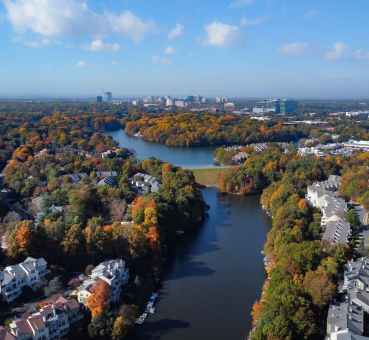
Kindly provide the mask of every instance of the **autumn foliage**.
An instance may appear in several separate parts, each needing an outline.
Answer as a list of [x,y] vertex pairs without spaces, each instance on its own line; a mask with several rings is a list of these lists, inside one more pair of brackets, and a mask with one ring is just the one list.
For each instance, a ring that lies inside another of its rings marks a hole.
[[108,305],[109,300],[110,296],[110,288],[108,284],[104,281],[102,280],[98,280],[94,286],[92,287],[91,292],[92,294],[88,297],[87,302],[87,306],[90,311],[93,318],[95,318],[101,315],[104,311]]
[[245,144],[263,141],[294,141],[306,135],[306,131],[300,128],[290,127],[277,123],[266,124],[255,121],[248,118],[243,118],[236,115],[218,115],[207,113],[202,114],[190,113],[180,113],[176,114],[168,114],[155,117],[142,114],[140,119],[127,119],[125,129],[128,134],[133,134],[140,132],[145,140],[162,143],[171,146],[197,146],[231,144]]
[[134,222],[143,227],[145,231],[146,237],[152,250],[156,251],[160,249],[160,233],[158,227],[158,221],[157,208],[156,204],[154,200],[143,196],[139,196],[132,204],[132,215]]

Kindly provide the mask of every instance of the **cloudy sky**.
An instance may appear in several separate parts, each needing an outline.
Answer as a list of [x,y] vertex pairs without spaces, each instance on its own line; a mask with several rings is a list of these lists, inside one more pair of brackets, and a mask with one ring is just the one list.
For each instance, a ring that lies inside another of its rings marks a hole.
[[116,96],[158,94],[186,95],[191,94],[255,97],[273,96],[313,98],[369,98],[369,26],[367,22],[369,0],[108,0],[0,0],[0,96],[25,96],[29,95],[58,96],[92,96],[107,90],[113,91]]

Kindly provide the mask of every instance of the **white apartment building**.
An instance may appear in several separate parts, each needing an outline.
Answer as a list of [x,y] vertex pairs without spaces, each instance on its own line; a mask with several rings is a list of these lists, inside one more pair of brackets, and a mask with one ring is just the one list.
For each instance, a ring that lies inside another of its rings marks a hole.
[[351,233],[351,227],[346,219],[346,215],[348,208],[344,199],[338,197],[337,192],[341,179],[339,176],[330,176],[327,181],[317,182],[309,186],[308,185],[306,198],[312,207],[320,209],[322,215],[321,224],[323,231],[322,240],[338,244],[347,244]]
[[118,302],[121,295],[122,290],[123,286],[127,284],[129,280],[129,271],[126,265],[124,260],[120,259],[116,259],[103,262],[93,269],[89,278],[83,282],[81,286],[78,289],[77,296],[79,303],[86,304],[87,300],[92,293],[91,292],[93,287],[97,282],[99,280],[103,280],[109,285],[110,289],[110,301],[108,302],[114,303]]
[[42,258],[37,259],[29,257],[24,261],[16,265],[6,267],[0,274],[0,292],[5,301],[9,303],[13,301],[20,296],[24,287],[29,287],[33,289],[37,288],[41,285],[43,280],[48,272],[47,269],[47,262]]

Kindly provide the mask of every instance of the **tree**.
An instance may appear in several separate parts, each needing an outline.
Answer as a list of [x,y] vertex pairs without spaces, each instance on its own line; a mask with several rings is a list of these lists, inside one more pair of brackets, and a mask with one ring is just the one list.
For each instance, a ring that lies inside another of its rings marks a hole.
[[20,221],[12,231],[8,234],[7,241],[8,246],[7,251],[8,256],[13,257],[11,258],[16,258],[20,256],[26,256],[30,255],[33,240],[32,239],[32,221]]
[[63,249],[65,254],[69,256],[77,256],[83,250],[84,240],[83,233],[79,224],[72,224],[66,233],[62,243]]
[[260,317],[260,316],[262,312],[262,306],[260,301],[256,301],[253,305],[251,315],[252,313],[253,326],[255,326]]
[[109,302],[110,294],[110,288],[108,284],[104,281],[102,280],[98,280],[92,289],[92,293],[87,300],[87,306],[89,309],[92,315],[93,319],[99,316],[101,316],[107,306]]
[[128,332],[128,330],[125,323],[125,319],[124,316],[121,315],[117,317],[114,322],[112,332],[112,339],[115,340],[121,340],[125,338]]
[[329,275],[325,272],[323,268],[319,268],[318,270],[314,271],[310,271],[305,274],[304,283],[303,283],[306,290],[311,296],[314,304],[320,307],[323,307],[329,303],[332,299],[336,291],[336,286],[330,279]]
[[17,245],[19,248],[19,252],[23,253],[27,253],[30,247],[31,243],[31,226],[32,222],[30,221],[24,221],[19,224],[18,224],[15,238],[17,243]]
[[93,318],[88,326],[88,333],[90,338],[104,339],[108,339],[111,337],[112,329],[113,319],[110,314],[110,313],[105,311],[100,315]]
[[110,210],[111,220],[114,222],[119,221],[117,222],[123,221],[125,214],[127,206],[126,202],[123,200],[114,199],[110,204]]

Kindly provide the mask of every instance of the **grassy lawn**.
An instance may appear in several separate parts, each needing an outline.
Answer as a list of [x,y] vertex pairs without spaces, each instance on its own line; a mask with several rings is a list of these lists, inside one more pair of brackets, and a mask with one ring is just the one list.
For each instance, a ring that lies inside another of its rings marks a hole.
[[191,169],[193,172],[195,176],[197,183],[198,183],[205,186],[218,186],[218,182],[219,174],[223,172],[228,170],[228,168],[205,168],[203,169]]

